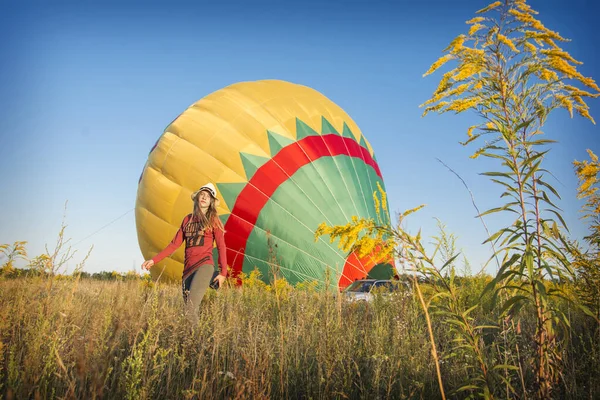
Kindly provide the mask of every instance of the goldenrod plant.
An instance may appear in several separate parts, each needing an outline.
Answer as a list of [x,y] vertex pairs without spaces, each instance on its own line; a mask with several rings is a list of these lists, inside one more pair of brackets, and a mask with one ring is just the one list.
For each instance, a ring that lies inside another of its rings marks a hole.
[[15,241],[12,245],[8,244],[0,244],[0,254],[4,257],[0,258],[3,262],[0,268],[0,274],[5,276],[10,275],[14,273],[15,269],[14,265],[16,261],[20,259],[25,260],[27,259],[26,241]]
[[[351,251],[356,248],[360,257],[364,257],[376,251],[376,256],[385,259],[392,256],[397,244],[392,234],[391,227],[383,221],[390,221],[389,214],[387,210],[387,196],[381,186],[377,183],[378,192],[373,192],[373,199],[376,211],[376,219],[359,218],[353,215],[350,222],[343,226],[329,226],[324,222],[320,225],[315,233],[315,242],[320,236],[329,235],[331,244],[335,240],[339,238],[339,247],[344,251]],[[407,215],[417,210],[419,208],[407,211]]]
[[583,213],[582,218],[589,221],[589,235],[584,238],[588,249],[584,249],[576,241],[567,242],[567,246],[573,259],[573,264],[578,276],[577,285],[577,291],[587,307],[592,311],[596,319],[600,324],[600,195],[598,194],[600,167],[598,156],[588,149],[590,160],[578,161],[573,162],[574,168],[579,181],[579,185],[577,193],[578,198],[586,200],[581,209]]
[[574,273],[561,245],[560,226],[568,230],[559,209],[554,203],[560,194],[545,180],[550,173],[541,167],[552,140],[542,138],[542,129],[550,113],[564,107],[572,117],[574,111],[594,123],[584,98],[599,97],[600,89],[593,79],[582,75],[576,68],[580,63],[559,46],[568,40],[546,27],[536,17],[537,13],[523,0],[505,0],[495,2],[477,12],[477,16],[467,22],[470,30],[452,40],[444,55],[431,66],[425,76],[452,62],[457,66],[444,73],[432,97],[423,104],[424,114],[474,111],[482,122],[467,129],[467,140],[461,144],[467,145],[486,138],[485,143],[476,150],[472,158],[483,156],[498,160],[503,170],[483,173],[505,190],[501,196],[510,200],[504,204],[481,214],[486,215],[499,212],[515,214],[514,223],[492,234],[487,240],[499,244],[495,255],[503,256],[502,265],[490,287],[510,294],[502,309],[508,315],[514,315],[523,307],[534,307],[537,318],[533,340],[536,346],[535,371],[537,384],[536,393],[539,398],[549,398],[560,376],[560,356],[557,350],[557,328],[561,321],[568,321],[562,312],[548,303],[552,297],[564,295],[548,282],[552,280],[573,279]]
[[[412,270],[414,287],[424,314],[441,397],[446,399],[446,393],[441,364],[451,358],[461,359],[465,370],[463,380],[451,394],[463,396],[467,393],[487,398],[494,398],[494,386],[502,381],[506,382],[509,392],[514,393],[513,385],[500,374],[507,369],[517,369],[513,366],[498,364],[490,368],[489,357],[482,340],[483,330],[497,330],[495,325],[478,325],[470,314],[479,308],[479,304],[467,306],[461,299],[459,287],[456,282],[455,260],[460,255],[456,251],[456,236],[447,233],[443,224],[439,223],[440,235],[434,238],[434,249],[428,252],[422,242],[421,231],[416,235],[410,235],[402,226],[406,217],[420,210],[424,205],[400,213],[397,225],[393,226],[382,223],[383,218],[378,217],[377,221],[355,218],[345,226],[330,226],[322,223],[315,235],[315,239],[327,234],[331,242],[339,239],[339,247],[362,254],[368,254],[376,250],[376,257],[384,255],[399,259]],[[444,355],[439,352],[431,316],[436,316],[447,328],[452,338]],[[373,196],[376,205],[386,201],[384,192],[379,187],[379,193],[375,192]],[[429,293],[424,293],[418,277],[424,279],[428,285]]]

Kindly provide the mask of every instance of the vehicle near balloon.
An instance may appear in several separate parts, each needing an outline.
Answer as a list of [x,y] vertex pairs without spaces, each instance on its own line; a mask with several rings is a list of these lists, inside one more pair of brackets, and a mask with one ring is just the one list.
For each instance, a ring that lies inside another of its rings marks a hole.
[[[327,282],[342,289],[355,280],[367,277],[388,278],[394,274],[393,265],[370,254],[365,257],[343,251],[325,235],[315,240],[315,231],[322,222],[332,225],[345,225],[355,216],[362,218],[377,218],[373,196],[379,185],[385,191],[383,178],[372,148],[354,121],[341,108],[317,91],[308,87],[283,81],[268,80],[237,83],[210,94],[190,106],[167,127],[150,152],[138,184],[135,214],[139,245],[145,259],[151,258],[171,241],[183,219],[192,209],[191,193],[208,182],[216,183],[220,204],[218,212],[226,231],[227,260],[233,275],[258,269],[266,281],[274,271],[292,284],[305,281]],[[183,267],[183,245],[170,257],[151,268],[153,278],[180,280]],[[218,255],[215,247],[214,256],[216,263]]]
[[407,281],[392,279],[381,280],[375,279],[362,279],[354,282],[347,286],[342,292],[343,296],[350,302],[372,302],[377,295],[381,295],[384,299],[392,300],[397,299],[399,295],[404,296],[410,294],[411,288]]

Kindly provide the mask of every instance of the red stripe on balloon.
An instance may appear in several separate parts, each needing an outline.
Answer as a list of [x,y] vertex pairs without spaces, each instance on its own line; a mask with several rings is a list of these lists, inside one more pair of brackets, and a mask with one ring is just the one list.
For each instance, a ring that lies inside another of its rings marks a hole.
[[244,254],[248,239],[263,208],[278,187],[286,181],[298,170],[311,162],[323,157],[344,155],[360,159],[373,168],[377,175],[382,178],[381,172],[378,165],[366,149],[360,146],[355,140],[333,134],[328,134],[320,136],[308,136],[280,150],[277,154],[258,169],[238,196],[225,225],[225,241],[227,245],[227,258],[235,275],[242,270],[243,258],[238,255]]

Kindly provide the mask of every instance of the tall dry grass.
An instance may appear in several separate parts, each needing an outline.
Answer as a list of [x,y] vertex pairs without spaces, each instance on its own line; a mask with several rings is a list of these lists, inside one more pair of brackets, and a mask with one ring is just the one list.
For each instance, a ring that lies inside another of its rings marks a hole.
[[433,379],[428,351],[414,351],[427,347],[424,325],[410,297],[399,297],[397,302],[364,307],[350,305],[331,294],[310,289],[293,289],[284,284],[269,292],[259,285],[210,293],[201,309],[199,325],[192,327],[185,319],[179,287],[162,285],[152,288],[142,282],[54,281],[51,287],[46,280],[22,278],[0,282],[0,330],[2,337],[1,389],[7,398],[54,397],[81,398],[219,398],[354,397],[410,397],[418,393],[428,397]]
[[[228,288],[208,294],[197,326],[191,326],[185,318],[179,285],[161,285],[152,288],[146,281],[103,282],[92,280],[58,280],[50,278],[0,279],[0,391],[4,398],[116,398],[133,399],[156,398],[395,398],[439,398],[440,394],[425,319],[417,298],[408,292],[389,299],[379,295],[372,304],[354,304],[333,293],[316,290],[309,285],[294,289],[282,281],[268,287],[251,277],[242,288]],[[600,393],[595,377],[600,370],[593,360],[599,355],[597,338],[585,330],[586,318],[577,314],[573,350],[582,351],[577,355],[565,350],[565,362],[570,362],[566,377],[569,387],[563,393],[570,398],[587,397]],[[448,395],[472,373],[469,361],[449,354],[453,338],[448,327],[433,318],[433,328],[440,353],[442,374]],[[491,356],[503,342],[500,333],[491,333],[483,338]],[[466,303],[474,298],[471,288],[485,284],[472,277],[461,295]],[[474,319],[482,321],[492,318],[482,307]],[[521,343],[524,358],[530,356],[534,350],[530,344]],[[585,371],[573,361],[581,354],[586,354]],[[514,342],[522,337],[516,332],[506,332]],[[530,372],[524,379],[529,385],[535,380]],[[424,296],[432,296],[424,285]]]

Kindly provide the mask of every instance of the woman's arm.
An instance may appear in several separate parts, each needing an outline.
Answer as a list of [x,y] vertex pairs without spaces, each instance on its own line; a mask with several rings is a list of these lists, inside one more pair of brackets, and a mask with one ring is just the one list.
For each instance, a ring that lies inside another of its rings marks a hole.
[[175,236],[172,240],[169,245],[154,257],[153,256],[152,261],[156,264],[172,254],[183,242],[183,231],[185,226],[189,220],[189,214],[183,220]]

